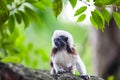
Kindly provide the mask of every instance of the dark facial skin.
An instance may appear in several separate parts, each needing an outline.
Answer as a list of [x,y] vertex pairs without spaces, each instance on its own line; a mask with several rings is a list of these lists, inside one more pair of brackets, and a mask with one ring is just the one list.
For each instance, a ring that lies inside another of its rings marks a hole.
[[60,36],[59,37],[54,39],[54,42],[57,48],[65,48],[66,47],[68,43],[67,42],[68,38],[62,35]]

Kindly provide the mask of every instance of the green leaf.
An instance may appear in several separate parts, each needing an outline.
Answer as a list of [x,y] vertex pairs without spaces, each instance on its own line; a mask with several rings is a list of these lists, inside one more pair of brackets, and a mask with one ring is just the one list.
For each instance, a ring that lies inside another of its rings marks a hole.
[[53,10],[54,14],[56,17],[61,13],[62,9],[62,0],[54,0],[53,5]]
[[21,59],[19,57],[15,56],[10,56],[3,58],[1,61],[5,63],[11,62],[14,63],[20,63]]
[[81,22],[87,17],[85,16],[87,15],[83,14],[82,15],[81,14],[77,20],[77,22]]
[[41,11],[41,9],[45,11],[47,7],[52,8],[52,5],[50,0],[39,0],[39,1],[31,5],[34,6],[36,8],[40,9]]
[[97,30],[98,28],[98,26],[94,20],[92,16],[90,16],[90,20],[93,25]]
[[96,3],[93,3],[97,6],[101,7],[106,5],[115,4],[115,2],[118,0],[95,0],[94,2]]
[[73,8],[74,8],[77,2],[77,0],[69,0],[69,1]]
[[86,6],[84,6],[80,7],[75,13],[74,16],[76,16],[84,12],[87,8]]
[[46,7],[43,3],[39,2],[35,3],[37,4],[31,4],[36,8],[37,8],[41,10],[45,10],[44,11],[46,10]]
[[8,20],[8,24],[9,30],[11,33],[14,31],[15,27],[15,20],[13,15],[10,15]]
[[120,29],[120,13],[117,12],[113,12],[113,17],[119,29]]
[[31,21],[35,21],[36,23],[40,23],[40,19],[38,15],[36,14],[38,13],[36,13],[31,9],[29,7],[25,6],[25,12],[26,12],[28,16]]
[[106,0],[108,1],[107,5],[114,4],[116,4],[117,1],[120,1],[120,0]]
[[7,7],[4,0],[0,0],[0,10],[7,10]]
[[95,11],[91,12],[93,18],[97,25],[99,25],[99,28],[103,31],[104,31],[104,27],[105,29],[104,24],[104,19],[102,15],[102,13],[97,10],[93,10]]
[[100,7],[104,6],[104,4],[100,1],[95,0],[95,1],[94,5]]
[[104,9],[102,9],[102,14],[107,23],[109,24],[110,18],[111,17],[109,11],[108,13],[108,9],[107,11],[104,7]]
[[[120,4],[120,0],[115,0],[115,3],[117,5],[119,5]],[[113,0],[113,1],[114,1],[114,0]]]
[[102,14],[99,10],[94,10],[94,12],[96,12],[101,18],[104,23],[104,18]]
[[6,22],[9,16],[9,12],[6,5],[3,0],[0,0],[0,27],[3,23],[4,25],[5,20]]
[[13,1],[14,3],[14,0],[5,0],[3,1],[7,4],[12,4]]
[[17,12],[16,14],[15,12],[15,17],[17,22],[20,24],[22,20],[21,16],[19,12]]
[[21,11],[18,12],[20,13],[25,26],[25,28],[28,27],[29,23],[29,19],[27,14]]

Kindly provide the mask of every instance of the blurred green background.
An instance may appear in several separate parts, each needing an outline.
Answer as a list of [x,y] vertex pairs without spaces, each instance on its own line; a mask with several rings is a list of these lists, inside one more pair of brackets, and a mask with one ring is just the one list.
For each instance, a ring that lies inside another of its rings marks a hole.
[[[15,27],[14,31],[10,34],[8,30],[6,29],[1,30],[0,35],[2,35],[0,38],[1,43],[0,48],[0,56],[4,57],[2,61],[5,62],[17,62],[17,61],[26,66],[35,69],[43,69],[50,70],[50,64],[49,66],[50,60],[50,55],[52,47],[51,38],[54,31],[60,29],[65,30],[69,32],[73,35],[75,44],[75,49],[76,47],[78,54],[79,52],[82,59],[87,67],[87,71],[88,73],[92,73],[92,68],[91,61],[92,63],[91,56],[91,52],[92,52],[87,39],[88,39],[88,34],[89,34],[86,26],[79,26],[78,24],[72,23],[67,23],[59,21],[58,21],[54,15],[53,11],[49,8],[45,9],[47,10],[34,10],[37,12],[38,16],[39,22],[36,22],[36,20],[31,21],[27,28],[25,28],[23,22],[20,24],[19,25],[16,21],[15,24],[16,24]],[[4,28],[6,28],[5,26]],[[33,18],[34,20],[34,17]]]

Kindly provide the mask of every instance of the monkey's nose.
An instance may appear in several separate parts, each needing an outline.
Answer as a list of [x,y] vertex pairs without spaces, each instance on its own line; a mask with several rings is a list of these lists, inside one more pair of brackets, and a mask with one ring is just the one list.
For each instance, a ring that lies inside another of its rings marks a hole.
[[57,47],[61,47],[61,43],[59,39],[54,39],[54,42]]

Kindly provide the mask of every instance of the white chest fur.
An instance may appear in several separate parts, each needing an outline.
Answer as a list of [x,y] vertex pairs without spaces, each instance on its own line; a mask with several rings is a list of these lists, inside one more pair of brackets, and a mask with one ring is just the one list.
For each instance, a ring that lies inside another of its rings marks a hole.
[[66,52],[68,51],[64,50],[61,50],[63,51],[58,51],[54,57],[52,57],[52,60],[55,65],[55,66],[58,70],[62,70],[60,69],[64,70],[64,69],[75,65],[75,58],[77,58],[73,55]]

